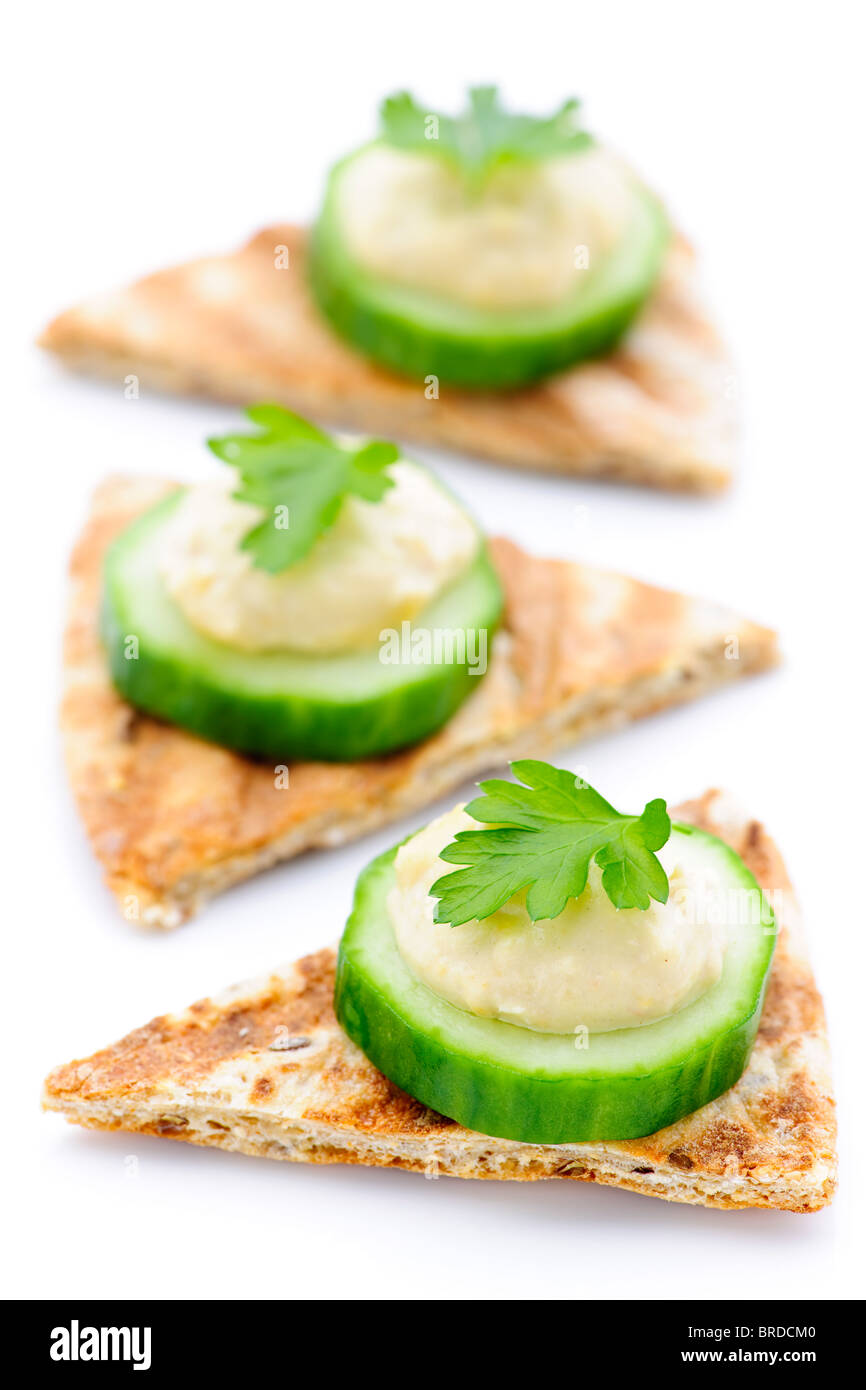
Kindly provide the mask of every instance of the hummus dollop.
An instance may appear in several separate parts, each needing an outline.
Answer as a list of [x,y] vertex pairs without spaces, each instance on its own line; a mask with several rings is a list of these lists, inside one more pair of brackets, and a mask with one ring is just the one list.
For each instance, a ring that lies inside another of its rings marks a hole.
[[466,569],[478,551],[479,535],[474,523],[422,467],[401,459],[388,470],[394,484],[375,504],[353,495],[346,498],[333,525],[318,538],[307,556],[276,575],[255,567],[248,552],[239,548],[244,535],[264,518],[262,509],[230,496],[237,485],[232,475],[188,489],[166,524],[159,567],[168,592],[193,627],[208,636],[244,652],[290,651],[323,655],[374,646],[382,632],[414,617]]
[[436,900],[428,895],[434,880],[456,868],[438,856],[459,830],[480,828],[459,806],[434,821],[400,847],[396,857],[396,881],[387,905],[400,954],[415,975],[438,996],[471,1013],[547,1033],[604,1032],[649,1024],[687,1007],[715,984],[722,973],[727,935],[722,916],[711,908],[721,888],[678,863],[671,841],[658,853],[670,879],[670,896],[665,905],[652,901],[649,909],[615,909],[602,888],[600,870],[592,863],[585,891],[554,919],[531,922],[525,906],[525,893],[518,894],[489,918],[455,927],[435,923]]
[[599,148],[538,163],[505,167],[491,174],[479,190],[468,187],[461,174],[439,158],[373,145],[347,164],[338,185],[337,216],[348,253],[365,271],[414,289],[438,294],[473,308],[485,310],[520,310],[553,306],[585,282],[627,230],[632,213],[635,180],[617,157]]

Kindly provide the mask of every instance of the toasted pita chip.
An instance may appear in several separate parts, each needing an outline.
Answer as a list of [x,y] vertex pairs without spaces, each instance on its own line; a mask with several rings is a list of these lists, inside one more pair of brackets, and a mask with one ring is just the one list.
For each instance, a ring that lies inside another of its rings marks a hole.
[[338,1162],[403,1168],[432,1175],[529,1180],[554,1177],[600,1182],[671,1200],[723,1208],[762,1207],[810,1213],[829,1203],[835,1187],[835,1123],[823,1006],[804,950],[796,902],[780,855],[760,824],[738,813],[717,791],[674,810],[673,815],[721,835],[740,853],[772,899],[781,928],[758,1035],[746,1073],[729,1092],[678,1123],[647,1138],[625,1142],[534,1145],[492,1138],[467,1130],[413,1100],[381,1075],[339,1028],[332,1010],[335,952],[327,948],[265,978],[195,1004],[183,1014],[159,1017],[104,1051],[55,1070],[45,1084],[44,1105],[87,1127],[161,1135],[257,1156],[316,1163]]
[[297,763],[276,775],[274,766],[249,760],[133,710],[112,688],[98,632],[102,556],[113,537],[171,485],[148,479],[116,479],[101,486],[92,515],[73,556],[70,612],[65,645],[65,690],[61,718],[70,778],[89,837],[125,916],[149,926],[174,927],[221,890],[305,849],[341,844],[438,798],[468,778],[517,757],[543,755],[574,740],[694,697],[728,681],[772,665],[777,658],[775,634],[726,610],[616,574],[529,556],[506,540],[494,541],[491,548],[506,592],[505,624],[492,643],[488,672],[445,729],[410,750],[349,764]]
[[238,252],[169,269],[61,314],[45,331],[40,342],[74,368],[122,382],[129,373],[158,389],[244,403],[268,400],[345,427],[457,449],[509,463],[573,474],[599,475],[663,488],[703,492],[718,490],[728,483],[735,440],[731,367],[696,297],[691,252],[682,240],[673,245],[657,290],[617,352],[577,367],[532,388],[504,395],[462,392],[442,385],[435,400],[425,385],[403,380],[371,365],[336,338],[309,299],[304,273],[305,233],[298,227],[276,226],[263,231]]

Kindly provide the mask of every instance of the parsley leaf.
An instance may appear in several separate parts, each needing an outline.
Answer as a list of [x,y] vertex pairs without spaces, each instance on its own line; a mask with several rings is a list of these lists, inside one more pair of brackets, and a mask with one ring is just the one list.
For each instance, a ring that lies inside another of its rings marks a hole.
[[592,859],[601,867],[603,888],[616,908],[649,908],[650,898],[666,903],[670,887],[664,869],[652,851],[661,848],[669,838],[672,826],[663,799],[650,801],[640,816],[621,815],[590,786],[570,773],[533,759],[512,762],[512,770],[523,784],[494,779],[479,784],[484,793],[465,807],[471,817],[496,828],[461,831],[439,856],[447,862],[467,866],[442,876],[431,886],[431,895],[439,899],[435,921],[455,925],[490,916],[521,890],[528,888],[526,906],[532,921],[555,917],[585,889]]
[[356,449],[343,447],[313,424],[277,405],[263,404],[250,407],[245,414],[259,429],[259,434],[232,434],[208,440],[208,446],[216,456],[236,468],[240,484],[233,497],[263,508],[267,515],[243,537],[242,548],[250,553],[255,566],[275,575],[306,556],[320,535],[333,524],[347,495],[353,494],[376,503],[394,483],[385,470],[400,457],[397,446],[383,441],[371,441]]
[[471,181],[480,182],[495,168],[510,162],[532,162],[583,150],[592,143],[592,137],[578,126],[577,114],[580,103],[574,99],[567,101],[549,117],[511,114],[502,108],[496,86],[470,88],[468,108],[457,117],[424,110],[407,91],[386,98],[381,109],[382,138],[390,145],[406,150],[436,155],[451,162]]

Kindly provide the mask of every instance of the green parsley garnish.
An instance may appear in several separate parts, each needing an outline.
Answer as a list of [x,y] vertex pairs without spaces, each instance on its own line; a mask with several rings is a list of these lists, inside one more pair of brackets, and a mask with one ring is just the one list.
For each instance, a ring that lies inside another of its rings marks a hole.
[[470,88],[468,108],[456,117],[423,109],[408,92],[395,94],[385,100],[381,108],[382,138],[390,145],[417,153],[433,154],[449,161],[471,181],[480,182],[494,169],[511,162],[534,162],[583,150],[592,143],[592,137],[578,126],[577,114],[580,103],[574,99],[567,101],[549,117],[511,114],[502,108],[496,86]]
[[385,441],[371,441],[356,449],[345,448],[315,426],[278,405],[263,404],[248,408],[247,417],[260,428],[258,434],[232,434],[208,440],[208,447],[221,459],[237,469],[240,485],[233,497],[262,507],[268,515],[245,535],[241,547],[250,553],[255,566],[273,574],[281,572],[306,556],[319,536],[333,524],[347,495],[353,494],[375,503],[394,483],[385,470],[399,458],[399,448]]
[[435,921],[455,925],[490,916],[519,891],[528,888],[526,905],[531,921],[553,918],[585,890],[591,860],[601,867],[603,888],[616,908],[649,908],[650,898],[666,903],[669,891],[668,877],[653,851],[661,848],[672,833],[664,799],[650,801],[640,816],[621,815],[591,787],[570,772],[536,760],[521,760],[510,764],[515,775],[527,785],[496,779],[479,783],[484,795],[467,804],[466,811],[476,820],[496,828],[460,832],[439,856],[447,862],[467,866],[440,877],[431,887],[431,895],[439,899]]

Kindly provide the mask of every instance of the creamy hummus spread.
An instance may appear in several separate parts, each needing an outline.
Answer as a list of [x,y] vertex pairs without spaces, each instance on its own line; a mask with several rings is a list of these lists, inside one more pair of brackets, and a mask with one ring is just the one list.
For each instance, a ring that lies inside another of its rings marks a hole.
[[400,848],[396,857],[396,881],[387,905],[400,954],[415,975],[436,994],[465,1011],[543,1032],[562,1034],[585,1028],[589,1033],[637,1027],[674,1014],[699,998],[721,977],[726,941],[723,915],[710,910],[719,886],[705,880],[706,871],[684,870],[670,841],[659,854],[672,886],[667,904],[652,901],[648,910],[616,910],[601,886],[601,871],[592,863],[586,889],[554,919],[531,922],[521,892],[489,918],[455,927],[433,922],[437,902],[428,895],[434,880],[458,867],[437,857],[458,831],[480,828],[459,806],[417,833]]
[[624,165],[610,153],[597,148],[531,165],[510,166],[492,173],[479,190],[468,187],[461,175],[441,159],[374,145],[351,161],[341,175],[337,190],[339,227],[351,257],[366,271],[414,289],[435,293],[482,310],[543,308],[558,303],[597,268],[628,227],[633,205],[634,180]]
[[244,535],[264,518],[262,509],[230,496],[237,483],[230,473],[215,482],[189,488],[166,524],[160,558],[160,571],[168,592],[191,624],[207,636],[248,653],[283,650],[322,655],[374,646],[382,630],[412,619],[466,569],[478,549],[479,537],[473,522],[423,468],[401,459],[388,470],[395,484],[375,504],[355,496],[347,496],[333,525],[317,539],[308,555],[280,573],[272,574],[254,566],[249,553],[239,548]]

